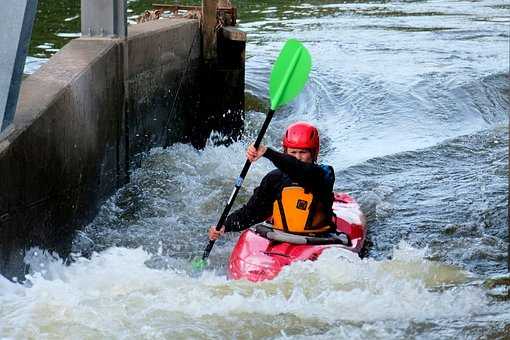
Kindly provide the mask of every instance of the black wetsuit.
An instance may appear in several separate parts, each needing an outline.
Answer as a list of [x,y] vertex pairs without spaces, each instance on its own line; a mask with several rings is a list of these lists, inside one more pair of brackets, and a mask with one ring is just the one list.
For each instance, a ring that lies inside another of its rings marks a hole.
[[295,185],[296,183],[304,188],[306,192],[310,192],[322,202],[324,207],[328,207],[326,213],[330,220],[333,213],[331,209],[333,200],[333,189],[335,178],[334,171],[331,166],[303,162],[289,155],[275,151],[270,148],[263,155],[272,162],[278,169],[269,172],[262,180],[260,186],[255,189],[253,194],[249,201],[245,205],[228,216],[225,222],[225,231],[240,231],[269,218],[273,212],[273,203],[280,195],[284,187]]

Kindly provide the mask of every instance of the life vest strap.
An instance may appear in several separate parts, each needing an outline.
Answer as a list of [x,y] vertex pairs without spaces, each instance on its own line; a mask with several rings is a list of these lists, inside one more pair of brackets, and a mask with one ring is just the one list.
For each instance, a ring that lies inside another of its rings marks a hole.
[[285,212],[281,198],[281,197],[277,199],[278,206],[280,214],[281,221],[283,226],[283,230],[286,232],[288,232],[289,231],[287,222],[285,214]]
[[308,215],[307,219],[305,223],[304,230],[307,230],[314,229],[312,226],[313,220],[315,216],[316,208],[317,204],[315,196],[314,195],[311,201]]

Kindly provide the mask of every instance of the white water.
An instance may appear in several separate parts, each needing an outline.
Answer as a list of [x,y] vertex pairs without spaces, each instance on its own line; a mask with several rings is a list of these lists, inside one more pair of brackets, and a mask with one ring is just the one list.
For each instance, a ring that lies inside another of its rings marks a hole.
[[[273,119],[264,142],[278,148],[283,128],[294,120],[308,120],[320,127],[322,142],[321,158],[337,171],[336,190],[351,190],[369,216],[369,235],[372,245],[368,259],[346,258],[332,250],[315,262],[298,263],[285,269],[274,281],[259,283],[226,281],[224,267],[237,235],[229,235],[217,243],[211,254],[211,270],[197,277],[190,270],[189,257],[200,254],[206,243],[205,229],[218,218],[242,165],[247,141],[253,140],[264,118],[263,112],[248,112],[246,120],[246,137],[228,147],[208,145],[202,152],[178,143],[166,150],[154,149],[131,176],[131,182],[104,205],[95,221],[85,231],[100,251],[89,260],[81,258],[69,266],[35,249],[26,258],[33,271],[25,287],[0,278],[0,338],[15,339],[110,338],[139,339],[251,338],[292,339],[504,339],[510,323],[510,304],[500,300],[508,286],[487,289],[482,284],[491,274],[503,272],[508,241],[505,224],[507,191],[508,155],[506,150],[508,111],[507,79],[508,70],[508,9],[502,1],[439,1],[347,3],[314,5],[280,3],[275,7],[248,1],[240,6],[258,6],[265,15],[250,22],[242,21],[242,28],[249,33],[246,70],[247,91],[265,101],[270,66],[286,38],[299,37],[311,51],[314,65],[310,81],[300,96]],[[271,166],[265,159],[252,166],[235,205],[243,203]],[[282,8],[290,18],[278,17]]]
[[[45,262],[45,271],[32,274],[24,287],[1,278],[0,283],[0,336],[14,339],[73,338],[92,338],[96,339],[119,338],[131,339],[146,338],[242,338],[283,337],[295,334],[323,334],[326,338],[329,332],[338,336],[354,326],[359,337],[370,337],[377,322],[397,320],[406,328],[412,323],[438,319],[456,321],[482,316],[490,311],[488,299],[481,288],[464,284],[470,279],[467,273],[425,259],[425,250],[413,249],[402,242],[393,252],[393,260],[376,261],[354,257],[346,258],[334,250],[326,252],[317,262],[298,263],[287,268],[273,281],[254,284],[246,281],[230,281],[213,271],[205,271],[197,278],[184,271],[151,269],[144,264],[152,257],[141,249],[113,248],[93,256],[90,260],[80,258],[73,266],[66,266],[56,259]],[[395,335],[402,330],[394,329]]]

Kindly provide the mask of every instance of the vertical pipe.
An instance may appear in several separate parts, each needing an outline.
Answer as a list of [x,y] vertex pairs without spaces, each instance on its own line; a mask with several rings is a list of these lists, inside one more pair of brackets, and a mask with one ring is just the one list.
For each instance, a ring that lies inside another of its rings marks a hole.
[[123,38],[127,37],[127,0],[81,0],[81,26],[82,36],[92,37],[96,36],[100,37]]
[[124,100],[121,115],[119,118],[117,164],[117,184],[119,187],[129,182],[129,165],[130,161],[129,156],[129,123],[130,109],[129,100],[130,96],[129,85],[129,48],[127,28],[127,0],[116,0],[123,2],[119,4],[118,12],[123,14],[121,16],[123,23],[119,27],[119,36],[122,37],[122,64],[123,84]]
[[129,164],[129,132],[128,128],[129,102],[129,80],[127,26],[127,0],[81,0],[81,24],[82,36],[91,37],[106,37],[120,40],[119,45],[119,58],[117,66],[122,75],[123,81],[123,104],[121,109],[117,118],[117,141],[116,160],[117,164],[116,175],[117,185],[120,186],[126,183],[129,178],[128,172]]

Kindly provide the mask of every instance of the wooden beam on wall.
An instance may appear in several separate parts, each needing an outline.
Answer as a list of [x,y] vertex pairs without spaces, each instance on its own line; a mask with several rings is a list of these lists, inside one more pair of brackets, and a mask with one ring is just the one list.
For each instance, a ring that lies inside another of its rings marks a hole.
[[213,61],[217,59],[217,43],[216,32],[215,28],[217,23],[217,12],[218,0],[202,0],[202,23],[203,51],[203,56],[206,63]]

